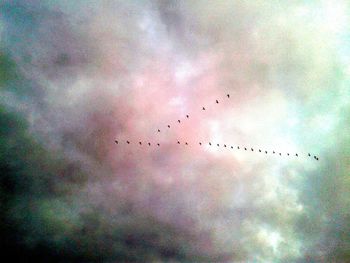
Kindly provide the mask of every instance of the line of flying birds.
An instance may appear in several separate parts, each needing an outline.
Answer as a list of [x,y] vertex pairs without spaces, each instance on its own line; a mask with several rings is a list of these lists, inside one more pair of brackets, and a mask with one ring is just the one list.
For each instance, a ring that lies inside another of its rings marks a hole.
[[[247,151],[254,151],[254,148],[251,148],[236,146],[237,149],[239,150],[241,149]],[[232,146],[224,144],[221,144],[221,146],[225,148],[229,148],[234,149],[236,147]],[[144,143],[140,141],[138,143],[140,146],[144,144],[145,145],[151,146],[153,145],[149,142]],[[280,156],[282,156],[282,154],[281,152],[277,152],[273,150],[272,153],[272,154],[276,154]],[[264,150],[258,149],[258,152],[268,154],[268,151]],[[319,159],[320,158],[315,155],[314,154],[313,158],[318,161]],[[208,142],[208,145],[211,146],[215,146],[215,145],[214,143]],[[201,147],[203,144],[203,147],[206,143],[199,142],[198,143]],[[130,144],[132,143],[128,140],[127,139],[126,144]],[[117,140],[115,140],[115,143],[117,144],[121,143]],[[190,116],[187,113],[186,117],[188,120]],[[185,145],[189,145],[189,143],[187,142],[182,143]],[[154,145],[160,146],[160,143],[155,143]],[[177,123],[181,123],[181,121],[182,120],[178,119]],[[292,155],[293,154],[287,153],[285,154],[288,156]],[[229,98],[230,98],[230,94],[227,94],[226,97]],[[300,155],[297,153],[295,153],[295,156],[297,157]],[[310,153],[307,154],[308,157],[312,157]],[[204,111],[207,109],[203,106],[202,109]],[[162,131],[159,128],[157,131],[158,133]],[[219,102],[216,98],[216,104],[219,104]],[[177,140],[177,144],[181,144],[181,142]],[[220,147],[220,145],[218,142],[216,145],[218,147]],[[171,127],[168,123],[167,127],[169,128]]]

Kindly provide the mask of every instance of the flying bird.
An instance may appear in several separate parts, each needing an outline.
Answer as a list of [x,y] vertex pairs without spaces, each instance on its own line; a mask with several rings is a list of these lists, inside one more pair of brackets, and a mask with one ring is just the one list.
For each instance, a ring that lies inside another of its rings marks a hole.
[[169,128],[170,128],[170,125],[166,126]]
[[205,107],[203,107],[202,110],[205,110]]
[[261,149],[259,149],[259,152],[261,152]]
[[211,145],[211,142],[209,142],[209,145]]
[[216,101],[217,105],[219,103],[217,99]]
[[127,144],[130,144],[129,140],[128,142],[127,140]]
[[182,121],[178,120],[179,123]]
[[177,141],[178,144],[180,144],[180,141]]
[[186,118],[189,118],[189,115],[186,115]]
[[199,141],[199,145],[202,145],[201,141],[200,143]]
[[158,129],[158,132],[160,132],[160,129]]
[[118,144],[118,142],[119,141],[115,140],[115,143]]
[[185,142],[186,145],[189,145],[187,144],[189,143]]
[[142,142],[139,142],[140,145],[142,145]]
[[227,94],[227,97],[230,98],[230,96],[231,95]]

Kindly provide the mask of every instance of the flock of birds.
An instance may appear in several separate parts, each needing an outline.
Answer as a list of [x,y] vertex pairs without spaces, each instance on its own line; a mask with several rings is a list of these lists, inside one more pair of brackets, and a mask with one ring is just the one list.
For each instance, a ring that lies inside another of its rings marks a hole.
[[[249,148],[246,147],[234,146],[226,144],[221,144],[221,147],[232,149],[235,149],[235,147],[239,150],[241,149],[245,151],[250,151],[255,152],[254,148],[247,149]],[[160,148],[160,143],[156,143],[152,144],[151,142],[144,142],[140,141],[139,140],[138,145],[143,146],[141,145],[146,145],[150,146],[155,145]],[[211,142],[203,143],[198,141],[198,145],[201,146],[207,145],[215,147],[215,144]],[[190,144],[187,142],[183,142],[177,141],[177,145],[183,144],[187,146]],[[266,150],[265,150],[258,149],[258,152],[267,154],[270,153]],[[273,150],[271,154],[276,154],[280,156],[282,156],[282,152],[277,152]],[[298,158],[299,154],[297,153],[294,154],[286,153],[287,156],[291,156],[293,155]],[[313,155],[313,159],[317,161],[319,160],[319,156]],[[124,142],[129,145],[131,144],[131,143],[128,139]],[[122,143],[120,141],[116,140],[115,141],[116,144]],[[220,148],[220,143],[216,143],[216,146]],[[230,94],[225,95],[228,99],[230,98]],[[168,129],[172,127],[168,123],[167,127]],[[312,157],[312,156],[309,152],[307,155],[308,157]],[[207,110],[206,109],[203,105],[202,110],[203,111]],[[176,121],[181,124],[181,122],[180,118]],[[160,133],[162,129],[157,129],[157,132]],[[216,99],[216,104],[219,104],[219,100]],[[187,114],[186,117],[188,119],[191,117]]]

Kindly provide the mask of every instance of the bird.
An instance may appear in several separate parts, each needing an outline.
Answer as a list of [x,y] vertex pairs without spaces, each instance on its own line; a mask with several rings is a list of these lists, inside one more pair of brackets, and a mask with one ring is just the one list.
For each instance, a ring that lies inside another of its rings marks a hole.
[[178,120],[178,124],[179,123],[182,121]]
[[160,129],[158,129],[158,132],[160,132]]
[[289,153],[286,154],[289,156]]
[[199,145],[202,145],[201,141],[200,143],[199,141]]
[[166,126],[169,128],[170,128],[170,125]]
[[211,145],[211,142],[209,142],[209,145]]
[[265,151],[265,155],[266,154],[269,152]]
[[115,143],[118,144],[118,142],[119,141],[115,140]]
[[219,103],[217,99],[216,101],[217,105]]
[[297,153],[294,155],[298,157],[298,154]]
[[219,144],[216,145],[219,147]]
[[278,154],[281,156],[281,153]]
[[273,154],[275,154],[275,151],[273,151]]
[[180,144],[180,141],[177,141],[178,144]]
[[316,160],[318,161],[319,159],[317,156]]
[[239,145],[238,147],[237,145],[237,149],[240,149]]
[[189,143],[185,142],[186,145],[189,145],[187,144]]
[[127,144],[130,144],[129,140],[128,142],[127,140]]
[[158,144],[157,142],[157,146],[160,146],[159,142]]
[[259,152],[261,152],[261,149],[259,149]]
[[148,143],[149,146],[151,146],[151,143]]
[[310,152],[309,154],[308,152],[308,156],[311,156]]
[[251,151],[254,151],[253,147],[252,149],[251,147]]
[[202,110],[205,110],[205,107],[203,107]]
[[189,115],[186,115],[186,118],[189,118]]
[[227,94],[227,97],[230,98],[230,96],[231,95]]
[[224,144],[224,147],[226,147],[226,144]]
[[247,148],[244,148],[244,150],[247,150]]
[[314,159],[317,159],[316,155],[315,157],[314,155]]
[[142,142],[139,142],[140,145],[142,145]]
[[231,146],[231,149],[233,149],[233,146]]

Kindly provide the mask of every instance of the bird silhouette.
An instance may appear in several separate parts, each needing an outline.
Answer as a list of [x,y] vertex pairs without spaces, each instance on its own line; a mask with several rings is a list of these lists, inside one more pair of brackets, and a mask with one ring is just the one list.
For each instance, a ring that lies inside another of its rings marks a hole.
[[231,95],[227,94],[227,97],[230,98],[230,96]]
[[118,144],[118,142],[119,141],[115,140],[115,143]]
[[129,140],[128,142],[127,140],[127,144],[130,144]]
[[319,159],[317,156],[316,160],[318,161]]
[[275,154],[275,151],[273,151],[273,154]]
[[216,145],[219,147],[219,144]]
[[178,144],[180,144],[180,141],[177,141]]
[[151,143],[148,143],[149,146],[151,146]]
[[185,142],[186,145],[189,145],[187,144],[189,143]]
[[170,128],[170,125],[168,125],[168,128]]
[[209,142],[209,145],[211,145],[211,142]]
[[203,107],[202,110],[205,110],[205,107]]
[[160,129],[158,129],[158,132],[160,132]]
[[244,148],[244,150],[247,150],[247,148]]
[[200,143],[199,141],[199,145],[202,145],[201,141]]
[[269,152],[265,151],[265,155],[266,154]]
[[140,145],[142,145],[142,142],[139,142]]
[[231,149],[233,149],[233,146],[231,146]]
[[289,156],[289,153],[286,154]]
[[298,154],[297,153],[294,155],[298,157]]
[[179,123],[182,121],[178,120]]
[[189,118],[189,115],[186,115],[186,118]]
[[278,154],[281,156],[281,153]]
[[160,146],[159,142],[158,144],[157,142],[157,146]]
[[226,147],[226,144],[224,144],[224,147]]
[[254,151],[253,147],[252,149],[251,147],[251,151]]
[[219,103],[217,99],[216,101],[217,105]]
[[239,145],[238,147],[237,145],[237,149],[240,149]]
[[261,152],[261,149],[259,149],[259,152]]
[[311,156],[310,152],[309,154],[308,152],[308,156]]

